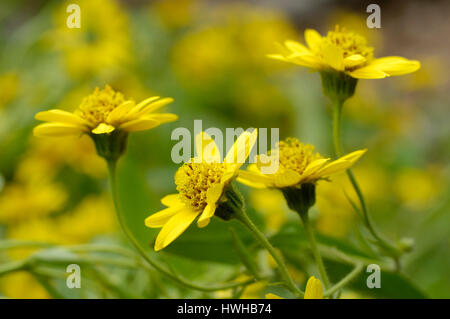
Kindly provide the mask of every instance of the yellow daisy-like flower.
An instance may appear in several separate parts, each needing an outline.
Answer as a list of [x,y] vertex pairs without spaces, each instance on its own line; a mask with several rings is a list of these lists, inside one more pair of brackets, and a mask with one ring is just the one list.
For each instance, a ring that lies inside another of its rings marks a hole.
[[321,281],[313,276],[311,276],[308,281],[306,287],[305,292],[304,299],[323,299],[323,287]]
[[157,237],[154,249],[158,251],[166,247],[183,233],[198,215],[197,227],[205,227],[214,215],[219,204],[230,199],[224,196],[229,185],[248,156],[256,141],[257,135],[256,128],[252,133],[246,132],[242,133],[228,152],[224,160],[222,162],[219,149],[210,136],[203,132],[196,136],[196,144],[197,156],[181,166],[175,174],[175,182],[179,193],[165,196],[161,201],[167,208],[148,217],[145,221],[146,226],[152,228],[162,228]]
[[[329,162],[330,158],[324,158],[317,153],[314,153],[314,146],[301,143],[297,138],[288,138],[284,141],[280,141],[276,149],[270,151],[268,155],[259,155],[257,159],[257,163],[250,165],[248,171],[240,171],[238,180],[244,184],[257,188],[263,188],[268,187],[281,189],[291,187],[297,187],[307,183],[314,183],[320,179],[324,179],[330,175],[346,170],[354,164],[367,150],[359,150],[339,158],[335,161]],[[262,172],[265,167],[273,167],[273,161],[278,161],[278,169],[274,172],[266,174]]]
[[402,75],[414,72],[420,68],[420,62],[415,60],[409,60],[403,57],[393,56],[378,58],[373,57],[373,48],[367,45],[364,37],[336,26],[335,31],[329,31],[326,37],[322,37],[317,31],[310,29],[306,29],[304,36],[307,47],[295,41],[289,40],[285,41],[280,53],[267,55],[268,57],[321,71],[333,70],[345,73],[351,77],[358,79],[377,79],[392,76]]
[[85,133],[91,135],[109,134],[116,130],[128,132],[148,130],[156,127],[162,124],[177,120],[177,115],[168,113],[153,113],[167,104],[173,102],[172,98],[160,98],[156,96],[148,98],[137,104],[132,100],[126,100],[122,93],[114,91],[110,86],[106,85],[104,89],[96,88],[92,94],[86,97],[76,111],[72,113],[58,109],[54,109],[37,113],[34,117],[38,120],[45,121],[48,123],[41,124],[34,128],[34,136],[53,136],[57,137],[61,136],[78,135]]

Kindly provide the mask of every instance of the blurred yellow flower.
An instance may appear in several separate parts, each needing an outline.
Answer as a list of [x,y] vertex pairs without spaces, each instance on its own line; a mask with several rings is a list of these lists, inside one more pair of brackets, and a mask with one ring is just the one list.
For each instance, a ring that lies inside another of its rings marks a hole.
[[75,77],[83,77],[102,74],[107,74],[129,65],[132,59],[132,49],[129,31],[129,23],[126,11],[121,6],[119,2],[114,0],[79,0],[74,3],[79,5],[81,9],[81,28],[67,28],[67,16],[66,7],[74,1],[66,1],[61,6],[57,6],[54,15],[55,29],[49,32],[47,39],[50,45],[59,51],[63,53],[67,68],[70,74]]
[[249,199],[252,207],[264,216],[266,222],[266,226],[268,230],[273,231],[278,231],[283,225],[287,220],[287,216],[288,208],[284,199],[283,195],[279,192],[269,189],[253,189],[251,193]]
[[401,57],[393,56],[373,59],[373,47],[367,46],[365,38],[352,32],[349,32],[343,28],[336,27],[334,31],[329,31],[326,37],[322,37],[317,31],[310,29],[305,29],[305,39],[307,47],[295,41],[290,40],[284,41],[284,46],[280,46],[280,53],[267,55],[268,57],[321,71],[333,70],[338,72],[342,72],[354,78],[361,79],[376,79],[399,75],[403,75],[417,71],[420,67],[420,62],[415,60],[411,60]]
[[394,192],[403,203],[412,209],[419,211],[430,206],[433,202],[442,192],[442,181],[439,177],[439,175],[424,169],[412,168],[403,168],[398,174],[393,183]]
[[162,228],[156,240],[154,249],[158,251],[166,247],[183,233],[196,217],[200,216],[197,222],[198,227],[206,227],[214,215],[222,197],[241,166],[247,158],[256,141],[257,133],[256,129],[251,133],[245,132],[241,134],[227,154],[223,162],[218,147],[209,135],[203,132],[196,135],[196,143],[197,157],[182,165],[175,174],[175,182],[179,193],[165,196],[161,201],[167,208],[148,217],[145,221],[146,227],[157,228]]
[[0,290],[5,296],[9,298],[24,299],[48,299],[52,297],[49,294],[30,273],[23,271],[8,274],[0,279]]
[[[275,188],[297,187],[306,183],[313,183],[330,175],[344,171],[353,165],[367,150],[361,150],[353,152],[327,164],[330,159],[324,158],[314,151],[314,146],[301,143],[297,138],[289,138],[284,141],[280,141],[276,149],[270,151],[268,155],[263,154],[258,156],[256,164],[250,165],[248,171],[239,171],[238,181],[250,186],[258,188],[262,188],[266,187]],[[276,172],[265,174],[260,171],[264,167],[273,167],[274,160],[280,163]]]
[[321,281],[313,276],[311,276],[308,281],[306,287],[305,292],[304,299],[323,299],[323,287]]
[[54,109],[37,113],[35,117],[39,120],[49,122],[36,126],[33,133],[37,136],[68,136],[85,134],[108,134],[116,130],[125,132],[140,131],[151,129],[165,123],[174,121],[178,118],[175,114],[165,113],[153,113],[158,109],[173,101],[173,98],[165,98],[161,99],[157,96],[149,98],[137,104],[132,100],[125,100],[124,96],[119,92],[114,91],[108,84],[103,90],[97,89],[90,95],[86,97],[76,111],[73,113],[57,109]]

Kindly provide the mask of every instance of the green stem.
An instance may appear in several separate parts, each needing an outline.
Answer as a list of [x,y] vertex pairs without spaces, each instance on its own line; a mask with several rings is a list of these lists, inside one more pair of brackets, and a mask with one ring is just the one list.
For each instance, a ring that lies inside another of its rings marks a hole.
[[305,294],[297,286],[290,275],[284,262],[280,255],[276,251],[275,249],[268,240],[262,232],[258,229],[245,212],[241,209],[235,209],[235,216],[253,235],[270,254],[273,257],[279,268],[280,273],[285,281],[289,290],[297,296],[301,297]]
[[332,287],[325,292],[323,296],[330,296],[337,291],[344,287],[348,284],[361,272],[363,268],[363,263],[356,265],[354,269],[346,276]]
[[[365,225],[375,240],[378,242],[379,246],[383,248],[388,251],[393,258],[398,262],[398,258],[402,252],[394,245],[382,237],[376,230],[370,217],[367,206],[365,201],[364,196],[354,175],[352,171],[349,168],[346,172],[348,177],[357,196],[360,203],[363,215],[363,221]],[[333,106],[333,140],[334,150],[337,157],[341,157],[343,155],[343,151],[341,139],[341,124],[342,110],[345,100],[341,100],[335,99]]]
[[206,287],[197,285],[190,283],[168,271],[151,259],[128,227],[119,207],[116,178],[116,165],[117,161],[113,160],[107,161],[109,173],[111,191],[116,212],[119,223],[126,236],[147,263],[155,269],[178,284],[195,290],[212,292],[211,291],[225,290],[236,287],[247,285],[254,282],[254,278],[244,282],[227,284],[220,286]]
[[308,213],[304,213],[306,214],[300,214],[301,217],[304,225],[306,236],[307,236],[310,243],[311,249],[320,274],[321,279],[324,283],[325,288],[328,289],[330,285],[330,284],[326,270],[321,256],[319,252],[317,244],[313,230],[310,223]]

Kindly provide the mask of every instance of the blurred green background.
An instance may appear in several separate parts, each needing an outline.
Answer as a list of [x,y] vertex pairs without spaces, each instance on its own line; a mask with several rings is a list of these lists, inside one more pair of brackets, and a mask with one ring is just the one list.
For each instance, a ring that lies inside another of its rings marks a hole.
[[[145,246],[151,248],[158,230],[144,227],[144,218],[161,209],[159,198],[175,191],[173,176],[179,165],[171,161],[171,133],[177,126],[193,130],[193,119],[203,119],[203,127],[280,128],[280,137],[294,136],[306,143],[314,144],[321,154],[332,157],[330,105],[322,94],[319,76],[304,69],[269,59],[264,56],[275,51],[274,43],[290,39],[302,40],[304,28],[314,28],[323,34],[338,24],[360,33],[375,47],[375,56],[397,55],[421,61],[423,67],[412,75],[381,80],[360,80],[356,94],[344,108],[344,140],[347,151],[365,148],[370,150],[354,169],[365,194],[375,223],[392,240],[408,237],[415,239],[415,249],[403,259],[403,276],[392,278],[380,292],[365,289],[363,279],[345,292],[344,297],[417,297],[450,298],[450,292],[450,218],[448,161],[450,145],[448,106],[450,102],[448,76],[450,49],[448,39],[450,3],[446,1],[378,1],[381,7],[382,29],[368,29],[365,25],[367,1],[228,1],[174,0],[154,1],[74,0],[70,1],[1,1],[0,10],[0,238],[68,245],[92,242],[126,244],[119,231],[111,205],[105,165],[96,155],[92,142],[85,136],[79,139],[41,139],[33,137],[31,131],[37,123],[33,116],[38,111],[55,108],[73,111],[87,94],[107,84],[138,101],[152,95],[173,97],[175,101],[166,108],[180,117],[177,122],[130,136],[128,151],[119,166],[120,198],[130,226]],[[44,273],[17,272],[0,277],[0,295],[15,298],[76,297],[127,297],[120,287],[125,286],[139,295],[153,298],[176,297],[228,297],[230,292],[206,294],[181,289],[157,274],[135,269],[106,269],[112,281],[103,283],[95,269],[82,272],[88,283],[79,292],[64,288],[64,282]],[[193,226],[166,250],[154,256],[192,281],[217,283],[230,278],[237,280],[242,267],[233,248],[228,224],[216,220],[203,230]],[[282,251],[297,282],[302,285],[311,273],[304,242],[291,235],[301,231],[296,215],[287,209],[280,194],[273,191],[256,191],[239,184],[246,196],[251,215]],[[358,253],[372,254],[358,242],[358,220],[344,194],[354,195],[343,173],[333,178],[333,183],[319,183],[317,204],[312,214],[323,244],[340,245],[348,251],[357,246]],[[72,2],[81,7],[81,29],[68,29],[66,8]],[[0,263],[30,256],[32,249],[0,249]],[[262,283],[247,287],[242,297],[263,297],[266,291],[278,292]],[[328,261],[329,272],[335,281],[347,271],[346,266]],[[274,265],[260,252],[257,259],[270,273]],[[255,248],[249,236],[236,227],[245,243]]]

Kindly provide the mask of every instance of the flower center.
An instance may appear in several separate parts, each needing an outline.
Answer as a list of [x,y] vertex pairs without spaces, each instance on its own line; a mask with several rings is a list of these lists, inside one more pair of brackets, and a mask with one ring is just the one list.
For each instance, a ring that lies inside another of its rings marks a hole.
[[372,59],[373,55],[373,47],[367,46],[366,39],[362,36],[359,35],[352,32],[348,32],[345,28],[341,28],[338,26],[336,26],[334,31],[329,31],[326,37],[323,38],[324,43],[330,43],[342,49],[345,58],[352,55],[358,54],[364,57],[368,60]]
[[178,170],[175,175],[175,183],[177,186],[177,190],[181,196],[183,201],[195,211],[200,212],[207,206],[207,190],[220,182],[225,169],[223,164],[219,163],[184,163]]
[[307,144],[301,143],[298,139],[294,138],[287,138],[286,140],[280,141],[278,145],[279,155],[279,162],[282,167],[286,169],[290,169],[300,174],[302,174],[308,165],[313,161],[323,157],[317,153],[314,153],[314,146]]
[[125,99],[122,93],[114,91],[109,85],[106,85],[104,89],[96,88],[94,92],[85,98],[83,100],[78,109],[78,112],[80,116],[90,122],[94,127],[101,123],[105,123],[109,113],[125,101]]

